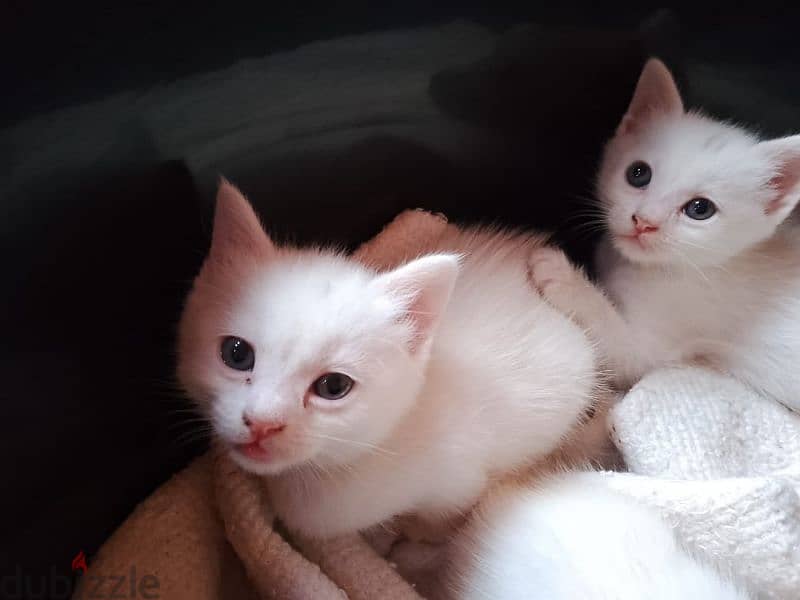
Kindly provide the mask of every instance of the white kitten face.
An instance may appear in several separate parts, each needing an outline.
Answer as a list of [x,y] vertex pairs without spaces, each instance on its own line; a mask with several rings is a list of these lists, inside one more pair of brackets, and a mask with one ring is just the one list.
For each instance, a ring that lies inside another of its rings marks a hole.
[[[600,177],[599,194],[607,210],[609,228],[617,248],[631,260],[646,263],[672,263],[717,264],[770,235],[776,226],[765,215],[764,208],[774,193],[767,187],[769,166],[754,153],[756,141],[742,132],[691,114],[683,114],[651,120],[646,130],[619,135],[609,144]],[[644,223],[645,230],[637,235],[637,219],[640,226]]]
[[647,264],[671,264],[693,266],[717,265],[770,236],[798,200],[795,172],[800,172],[800,137],[758,143],[757,139],[741,129],[685,111],[672,78],[661,63],[652,60],[645,68],[632,103],[616,135],[607,145],[598,178],[598,194],[607,216],[607,225],[616,248],[631,261]]
[[[370,282],[370,275],[343,261],[322,255],[286,258],[256,272],[251,280],[243,283],[240,301],[230,306],[227,317],[218,324],[221,335],[210,343],[203,382],[211,393],[210,414],[217,434],[232,446],[237,461],[252,471],[270,473],[314,459],[321,464],[345,463],[371,444],[377,444],[415,397],[423,367],[406,351],[407,328],[398,322],[395,309]],[[247,341],[254,356],[252,369],[238,370],[225,363],[222,348],[226,336],[235,336]],[[285,429],[254,444],[245,420],[276,423]]]
[[[378,275],[343,257],[312,251],[274,249],[263,231],[242,232],[259,224],[252,213],[241,219],[218,208],[212,250],[188,300],[181,327],[179,375],[183,383],[210,419],[215,433],[241,467],[259,474],[273,474],[312,462],[322,468],[348,463],[361,454],[375,450],[416,399],[426,365],[429,342],[436,316],[444,308],[457,272],[457,258],[449,256],[428,256],[387,274]],[[234,211],[251,210],[244,200],[234,199]],[[218,233],[222,228],[231,233],[228,237]],[[230,188],[219,193],[239,194]],[[261,248],[252,256],[253,244]],[[417,310],[427,316],[416,319]]]

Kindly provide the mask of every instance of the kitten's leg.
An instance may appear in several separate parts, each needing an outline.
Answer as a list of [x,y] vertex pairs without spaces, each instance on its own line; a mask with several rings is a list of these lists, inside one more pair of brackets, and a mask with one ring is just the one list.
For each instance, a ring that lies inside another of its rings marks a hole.
[[530,280],[545,299],[558,310],[569,315],[579,324],[586,329],[589,336],[598,346],[601,354],[619,385],[629,385],[639,378],[646,369],[640,349],[636,348],[635,339],[628,324],[616,308],[600,289],[590,282],[583,272],[571,264],[563,251],[550,247],[540,247],[531,252],[528,265]]
[[476,510],[475,517],[453,542],[449,559],[449,571],[441,587],[459,600],[486,598],[525,599],[535,596],[552,600],[676,600],[699,598],[706,600],[744,600],[747,596],[714,570],[692,558],[677,542],[672,531],[655,510],[609,489],[594,473],[572,473],[531,488],[511,486],[491,492]]

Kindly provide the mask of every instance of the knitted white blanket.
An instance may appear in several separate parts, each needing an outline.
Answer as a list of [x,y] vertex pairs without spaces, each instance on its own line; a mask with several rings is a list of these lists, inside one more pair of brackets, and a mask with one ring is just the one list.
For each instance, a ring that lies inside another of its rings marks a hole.
[[666,368],[649,374],[624,397],[610,415],[611,435],[623,455],[631,474],[603,473],[610,485],[660,509],[689,550],[742,580],[756,598],[800,600],[800,415],[762,397],[730,377],[697,368]]

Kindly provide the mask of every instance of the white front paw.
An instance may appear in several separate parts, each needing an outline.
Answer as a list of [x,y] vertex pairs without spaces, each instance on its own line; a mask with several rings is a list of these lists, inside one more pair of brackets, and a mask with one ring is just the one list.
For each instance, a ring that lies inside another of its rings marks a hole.
[[529,258],[528,265],[529,278],[534,287],[545,297],[555,289],[571,285],[581,275],[572,265],[564,252],[556,248],[545,246],[533,250]]

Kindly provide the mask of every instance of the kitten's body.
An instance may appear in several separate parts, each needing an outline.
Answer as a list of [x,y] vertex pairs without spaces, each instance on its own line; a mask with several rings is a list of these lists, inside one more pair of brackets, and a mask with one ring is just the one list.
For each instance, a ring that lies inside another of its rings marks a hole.
[[[539,288],[554,305],[571,314],[592,334],[621,384],[630,385],[652,368],[673,363],[699,363],[731,373],[752,387],[790,407],[800,409],[800,374],[795,365],[800,352],[800,234],[789,216],[800,196],[800,136],[762,142],[743,129],[685,110],[667,68],[655,60],[646,66],[630,107],[615,136],[607,145],[598,177],[598,193],[609,232],[598,253],[598,276],[608,298],[568,265],[565,256],[547,249],[533,253],[532,272]],[[697,199],[712,203],[713,212],[704,218],[691,217],[690,204]],[[631,168],[644,163],[649,173],[645,182],[631,180]]]
[[680,600],[692,598],[707,600],[744,600],[746,596],[712,569],[696,561],[678,545],[669,527],[654,510],[608,489],[593,473],[574,473],[543,482],[536,488],[506,487],[489,494],[480,504],[472,521],[453,541],[448,587],[449,597],[460,600],[545,598],[551,600]]
[[[367,529],[398,514],[414,512],[429,520],[452,516],[472,507],[490,477],[527,465],[554,450],[589,407],[597,384],[593,349],[581,329],[538,297],[528,281],[527,259],[543,239],[485,230],[448,230],[435,252],[380,275],[351,259],[325,251],[274,248],[245,199],[226,183],[219,192],[212,248],[188,300],[181,327],[179,374],[185,386],[210,418],[221,442],[245,469],[268,476],[270,493],[276,511],[289,528],[314,538]],[[343,372],[356,382],[341,399],[323,399],[317,387],[321,373]],[[253,352],[232,358],[225,353],[232,335]]]
[[703,362],[712,367],[728,371],[763,393],[789,406],[800,409],[800,371],[794,367],[800,352],[800,232],[793,223],[784,223],[774,236],[721,265],[709,268],[678,267],[662,269],[639,265],[626,259],[605,240],[601,250],[599,279],[611,300],[624,317],[624,328],[612,331],[614,318],[606,322],[611,343],[624,351],[615,353],[617,366],[630,383],[654,368],[672,363]]
[[527,281],[526,261],[531,249],[542,244],[540,239],[485,230],[450,231],[435,250],[465,255],[453,293],[435,335],[425,379],[415,404],[388,437],[380,442],[381,451],[367,454],[345,467],[322,473],[303,467],[273,478],[271,488],[278,513],[293,527],[319,536],[363,529],[399,513],[413,512],[431,521],[456,515],[472,505],[486,486],[488,477],[522,467],[554,449],[588,405],[596,383],[592,350],[583,334],[543,302],[538,302]]

